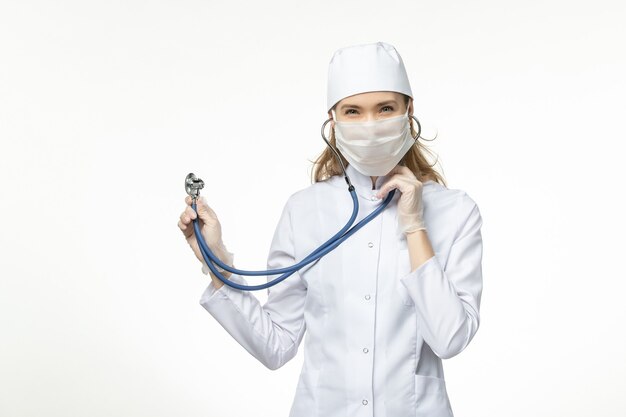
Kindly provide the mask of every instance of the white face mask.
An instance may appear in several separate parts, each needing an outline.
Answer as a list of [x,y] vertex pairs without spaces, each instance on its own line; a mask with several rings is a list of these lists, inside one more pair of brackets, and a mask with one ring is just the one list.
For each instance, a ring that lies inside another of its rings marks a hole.
[[407,152],[415,144],[415,140],[411,135],[408,107],[404,115],[379,120],[364,122],[353,122],[337,121],[334,111],[336,145],[348,162],[357,170],[367,176],[381,176],[385,175],[394,168]]

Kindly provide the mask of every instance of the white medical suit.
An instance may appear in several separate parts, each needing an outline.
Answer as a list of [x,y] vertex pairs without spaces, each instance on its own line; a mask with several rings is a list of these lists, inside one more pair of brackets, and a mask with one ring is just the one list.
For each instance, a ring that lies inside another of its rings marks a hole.
[[[406,236],[397,233],[397,202],[401,195],[399,190],[383,212],[322,258],[308,265],[268,290],[268,300],[263,306],[251,292],[234,289],[225,284],[216,291],[212,281],[199,302],[237,342],[269,369],[278,369],[295,356],[305,333],[304,360],[289,417],[452,417],[453,413],[447,394],[442,361],[463,351],[477,332],[482,284],[482,220],[477,204],[465,191],[447,188],[433,181],[426,181],[423,187],[424,220],[435,255],[411,272]],[[267,269],[286,267],[300,261],[344,226],[352,212],[353,204],[343,175],[337,175],[297,191],[288,198],[273,237],[267,263]],[[375,191],[370,178],[348,165],[347,171],[359,198],[360,211],[354,225],[383,201],[374,196],[388,176],[377,177]],[[245,285],[251,285],[241,275],[232,274],[230,280]]]

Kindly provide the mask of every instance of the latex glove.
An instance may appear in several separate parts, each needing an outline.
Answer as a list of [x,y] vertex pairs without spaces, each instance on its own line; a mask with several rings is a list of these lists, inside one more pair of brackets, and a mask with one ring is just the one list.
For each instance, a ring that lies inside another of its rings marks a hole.
[[[219,254],[215,253],[221,261],[230,266],[233,266],[234,254],[227,251],[224,246],[223,253]],[[202,272],[207,276],[211,271],[206,263],[203,260]],[[221,273],[228,272],[222,268],[218,265],[214,263],[215,268]]]
[[422,194],[423,184],[419,181],[407,166],[397,165],[386,175],[390,178],[382,185],[377,197],[384,199],[392,189],[397,189],[401,192],[401,196],[398,202],[397,212],[398,218],[398,230],[404,234],[420,230],[426,230],[423,218],[423,211]]
[[[203,265],[202,270],[203,274],[208,274],[210,270],[203,257],[196,239],[192,222],[199,216],[199,224],[202,235],[210,250],[223,262],[233,267],[234,255],[228,251],[222,240],[221,225],[216,214],[208,205],[203,195],[197,201],[197,216],[191,205],[193,200],[188,195],[185,200],[187,206],[181,216],[178,224],[193,252]],[[221,272],[226,271],[217,265],[215,265],[216,269]]]

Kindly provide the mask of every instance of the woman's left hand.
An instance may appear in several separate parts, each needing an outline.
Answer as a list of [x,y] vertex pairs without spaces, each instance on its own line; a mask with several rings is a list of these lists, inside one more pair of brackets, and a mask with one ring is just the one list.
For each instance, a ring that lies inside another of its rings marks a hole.
[[377,197],[383,199],[387,196],[388,192],[395,188],[401,192],[401,196],[398,202],[398,206],[397,210],[398,216],[398,226],[400,231],[407,233],[426,229],[423,219],[423,211],[422,194],[423,184],[419,181],[407,166],[397,165],[386,175],[390,178],[382,185]]

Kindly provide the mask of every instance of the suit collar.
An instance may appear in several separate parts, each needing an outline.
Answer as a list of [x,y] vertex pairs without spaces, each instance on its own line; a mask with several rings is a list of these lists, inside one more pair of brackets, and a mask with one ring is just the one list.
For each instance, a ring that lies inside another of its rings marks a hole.
[[[382,186],[392,175],[377,176],[375,183],[375,189],[372,189],[372,180],[370,176],[362,174],[351,165],[347,163],[346,172],[352,184],[355,188],[356,193],[367,200],[374,201],[380,200],[373,197],[380,190]],[[347,186],[343,177],[343,172],[341,174],[334,176],[335,182],[338,186]],[[427,192],[431,189],[430,185],[434,185],[439,184],[431,180],[429,180],[424,183],[423,193]]]
[[376,178],[374,190],[373,187],[372,180],[370,176],[363,174],[351,165],[349,163],[346,168],[346,172],[355,188],[360,188],[364,192],[370,196],[380,190],[380,188],[386,181],[389,176],[379,176]]

